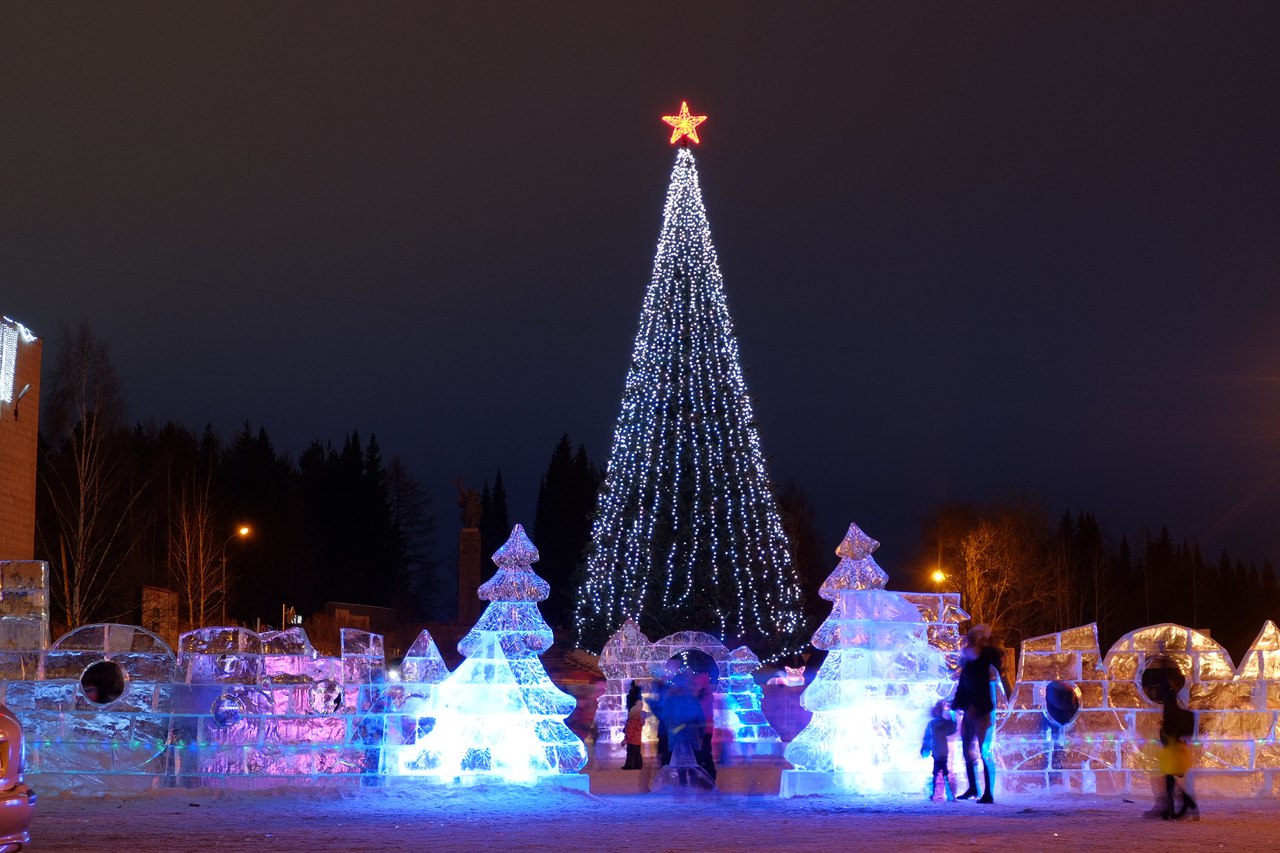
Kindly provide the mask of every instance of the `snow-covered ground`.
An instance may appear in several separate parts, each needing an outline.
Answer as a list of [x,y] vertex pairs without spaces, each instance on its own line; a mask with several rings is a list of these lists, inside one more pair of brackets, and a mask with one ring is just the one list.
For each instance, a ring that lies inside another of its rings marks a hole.
[[702,795],[682,799],[656,794],[596,796],[560,788],[526,788],[491,785],[452,789],[407,780],[387,788],[295,788],[266,791],[164,790],[122,797],[46,796],[38,801],[31,853],[63,851],[308,851],[412,851],[418,853],[457,851],[584,851],[719,852],[854,850],[1031,853],[1035,851],[1273,851],[1280,848],[1280,800],[1210,800],[1202,803],[1202,822],[1165,822],[1141,817],[1150,802],[1131,802],[1119,797],[1014,797],[987,807],[972,802],[934,803],[910,798],[812,797],[784,800],[769,796]]

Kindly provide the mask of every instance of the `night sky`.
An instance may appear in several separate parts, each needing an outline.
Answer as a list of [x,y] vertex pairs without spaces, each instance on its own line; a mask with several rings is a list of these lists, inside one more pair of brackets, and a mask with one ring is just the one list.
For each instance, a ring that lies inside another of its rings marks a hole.
[[1198,540],[1207,558],[1280,556],[1280,3],[449,3],[309,3],[5,3],[0,21],[0,310],[44,336],[50,366],[63,325],[85,320],[110,343],[135,419],[174,419],[229,435],[247,418],[296,458],[310,440],[376,433],[386,459],[398,454],[433,492],[444,557],[458,527],[451,477],[477,488],[501,468],[514,520],[531,525],[538,480],[564,431],[605,464],[674,158],[661,117],[685,100],[701,115],[698,169],[772,476],[807,492],[832,550],[852,520],[884,543],[877,559],[901,585],[924,512],[942,499],[981,501],[1018,491],[1042,495],[1050,512],[1092,510],[1115,536],[1148,528]]

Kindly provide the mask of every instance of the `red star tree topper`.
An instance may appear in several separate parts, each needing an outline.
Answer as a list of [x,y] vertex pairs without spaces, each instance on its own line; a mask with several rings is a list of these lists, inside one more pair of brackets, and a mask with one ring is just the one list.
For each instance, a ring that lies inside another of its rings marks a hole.
[[673,128],[670,140],[671,144],[675,144],[686,136],[694,143],[700,143],[696,128],[708,118],[704,115],[700,116],[691,115],[686,101],[682,101],[679,114],[663,116],[662,120]]

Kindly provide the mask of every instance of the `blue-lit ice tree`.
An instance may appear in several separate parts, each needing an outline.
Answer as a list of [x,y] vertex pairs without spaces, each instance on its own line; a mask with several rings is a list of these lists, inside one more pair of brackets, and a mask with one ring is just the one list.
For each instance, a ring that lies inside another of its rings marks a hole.
[[586,746],[563,722],[576,706],[575,699],[552,684],[538,656],[553,644],[553,632],[543,619],[536,603],[549,597],[549,584],[531,570],[539,555],[518,523],[507,541],[492,557],[499,570],[477,590],[480,598],[490,602],[471,631],[459,643],[458,648],[466,659],[433,690],[421,709],[416,746],[400,750],[400,772],[456,779],[487,776],[514,782],[532,782],[546,776],[577,773],[587,762]]
[[[793,650],[804,644],[800,586],[767,472],[691,149],[681,146],[671,176],[650,284],[646,293],[589,547],[585,578],[579,590],[575,614],[579,645],[595,650],[630,617],[652,637],[689,629],[718,634],[725,642],[747,642],[768,653]],[[678,132],[698,141],[692,129],[700,122],[682,104],[682,115],[665,118]]]
[[797,769],[784,772],[783,786],[790,794],[844,790],[859,793],[902,793],[919,790],[928,772],[919,757],[920,740],[934,703],[950,695],[953,686],[945,654],[929,642],[929,626],[917,605],[902,594],[883,589],[888,577],[871,555],[879,544],[853,523],[836,551],[841,560],[819,590],[822,598],[833,602],[833,611],[812,636],[812,645],[829,653],[801,698],[801,705],[812,712],[811,722],[785,747],[785,758]]

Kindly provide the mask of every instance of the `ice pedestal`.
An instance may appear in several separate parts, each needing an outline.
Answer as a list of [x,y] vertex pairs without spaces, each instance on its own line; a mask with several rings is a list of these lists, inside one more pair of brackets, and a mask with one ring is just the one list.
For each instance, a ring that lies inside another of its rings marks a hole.
[[710,793],[716,790],[715,783],[705,769],[698,765],[691,747],[686,742],[680,742],[673,751],[670,762],[655,773],[651,785],[651,791],[655,793]]

